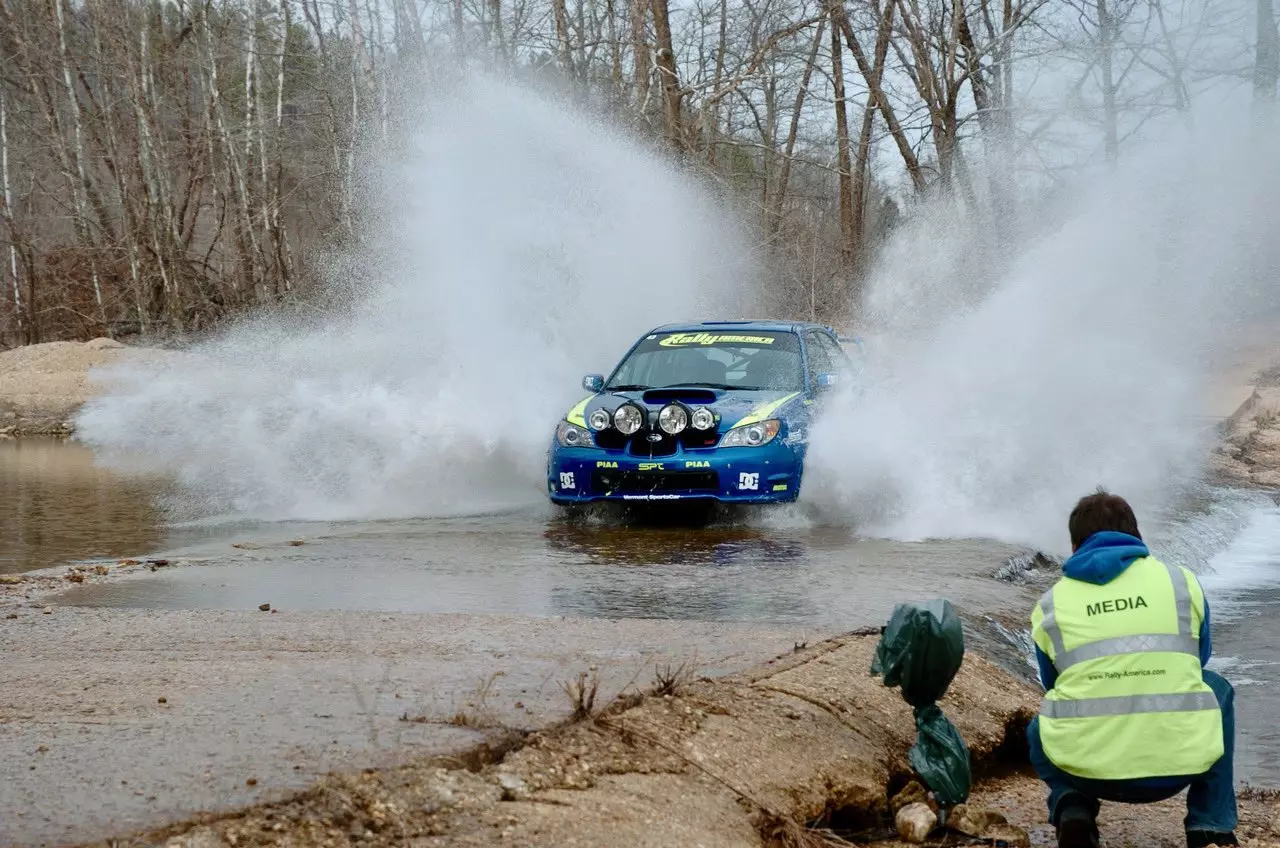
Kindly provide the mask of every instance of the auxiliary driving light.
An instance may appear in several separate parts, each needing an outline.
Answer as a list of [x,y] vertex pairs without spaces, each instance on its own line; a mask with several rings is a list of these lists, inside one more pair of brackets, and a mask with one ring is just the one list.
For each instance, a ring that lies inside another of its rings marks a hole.
[[597,432],[605,430],[610,426],[611,420],[609,412],[602,408],[592,412],[588,419],[588,425],[592,430]]
[[659,414],[659,427],[669,435],[675,435],[681,432],[689,425],[689,413],[685,407],[677,403],[671,403],[662,408]]
[[635,404],[627,401],[615,410],[613,418],[614,425],[621,434],[629,436],[637,432],[643,425],[645,421],[645,411]]
[[703,431],[711,429],[715,424],[715,417],[713,412],[709,408],[701,407],[694,410],[691,417],[691,424],[694,429]]

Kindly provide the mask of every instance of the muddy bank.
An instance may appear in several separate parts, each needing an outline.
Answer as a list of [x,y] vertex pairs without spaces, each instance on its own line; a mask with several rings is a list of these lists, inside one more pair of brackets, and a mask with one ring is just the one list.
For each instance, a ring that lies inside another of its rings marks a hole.
[[22,347],[0,352],[0,436],[67,436],[73,432],[73,418],[82,406],[100,390],[91,379],[91,369],[130,362],[155,361],[179,355],[173,351],[127,346],[106,337],[84,342],[54,342]]
[[[878,635],[849,634],[791,653],[759,667],[712,680],[670,673],[643,697],[592,703],[571,686],[581,708],[575,721],[548,730],[494,739],[510,752],[476,756],[468,763],[430,758],[388,769],[328,777],[285,801],[98,845],[246,846],[297,845],[476,846],[502,844],[529,846],[788,846],[838,844],[835,840],[894,842],[891,800],[911,779],[906,754],[915,737],[910,708],[868,672]],[[1006,821],[986,828],[982,835],[1014,845],[1052,845],[1039,785],[1024,772],[1023,728],[1036,709],[1038,693],[971,652],[941,705],[969,744],[979,779],[970,806],[993,809]],[[1103,821],[1109,844],[1171,847],[1184,844],[1178,801],[1145,808],[1106,808]],[[1243,799],[1241,833],[1247,845],[1280,845],[1274,799]]]

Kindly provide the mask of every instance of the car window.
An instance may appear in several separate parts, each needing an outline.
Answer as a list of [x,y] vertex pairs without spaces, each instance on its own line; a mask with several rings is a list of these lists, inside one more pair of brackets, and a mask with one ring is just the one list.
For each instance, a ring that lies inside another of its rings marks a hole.
[[838,342],[827,333],[819,332],[816,335],[821,345],[826,349],[829,361],[833,367],[833,371],[842,375],[852,373],[852,363],[851,359]]
[[798,337],[792,333],[773,333],[747,330],[739,333],[708,332],[702,333],[659,333],[649,335],[628,355],[611,376],[606,387],[631,386],[654,388],[677,386],[705,386],[749,390],[798,391],[802,385],[801,362]]
[[808,364],[808,374],[811,387],[816,387],[816,381],[819,374],[833,373],[834,369],[828,349],[822,343],[821,334],[815,331],[809,331],[805,335]]

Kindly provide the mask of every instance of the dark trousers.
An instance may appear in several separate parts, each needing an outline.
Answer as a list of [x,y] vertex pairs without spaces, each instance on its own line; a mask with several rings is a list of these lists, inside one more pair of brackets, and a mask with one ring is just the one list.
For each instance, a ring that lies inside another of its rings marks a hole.
[[1032,765],[1049,790],[1048,802],[1050,820],[1056,827],[1061,811],[1068,805],[1083,805],[1097,815],[1101,800],[1133,804],[1151,803],[1173,797],[1188,787],[1186,829],[1224,833],[1234,831],[1237,825],[1237,811],[1233,772],[1233,757],[1235,730],[1233,689],[1230,683],[1216,673],[1206,670],[1202,676],[1216,696],[1222,711],[1224,738],[1224,754],[1206,773],[1194,776],[1121,780],[1100,780],[1077,777],[1061,770],[1047,758],[1040,741],[1038,719],[1033,720],[1027,730]]

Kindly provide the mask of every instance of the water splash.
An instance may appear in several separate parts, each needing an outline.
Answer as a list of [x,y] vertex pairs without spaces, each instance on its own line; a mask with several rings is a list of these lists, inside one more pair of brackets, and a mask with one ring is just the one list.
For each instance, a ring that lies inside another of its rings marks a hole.
[[1273,156],[1263,156],[1239,120],[1210,122],[1204,134],[1172,134],[1117,173],[1079,193],[1060,220],[1043,222],[1023,246],[1004,255],[1000,273],[966,253],[982,255],[983,232],[946,209],[926,211],[892,245],[868,288],[870,376],[861,393],[840,398],[815,429],[806,472],[806,499],[817,511],[853,517],[866,533],[900,538],[991,537],[1063,554],[1066,542],[1065,518],[1075,500],[1102,484],[1130,499],[1142,518],[1163,515],[1197,478],[1210,431],[1201,416],[1218,357],[1259,307],[1275,308],[1280,246],[1274,235],[1280,225],[1280,168]]
[[543,461],[556,420],[583,394],[577,387],[582,372],[607,370],[638,335],[656,323],[745,312],[754,270],[729,213],[656,156],[556,93],[479,76],[453,87],[433,86],[400,150],[369,178],[362,212],[371,236],[361,250],[333,258],[331,280],[340,308],[318,319],[259,317],[169,363],[108,374],[112,388],[79,415],[77,434],[111,465],[173,473],[184,496],[171,505],[178,516],[220,513],[271,519],[355,519],[450,515],[544,502]]

